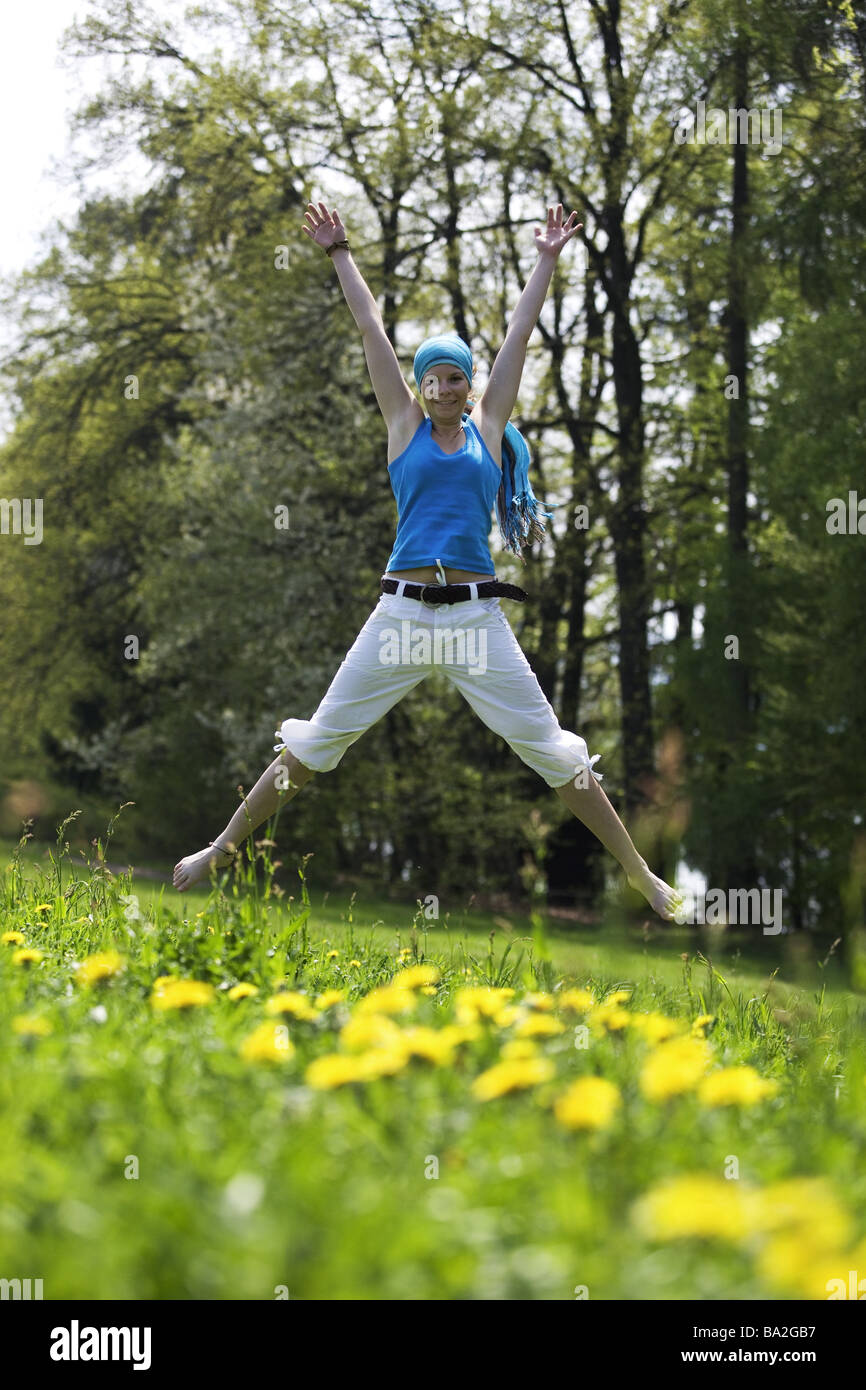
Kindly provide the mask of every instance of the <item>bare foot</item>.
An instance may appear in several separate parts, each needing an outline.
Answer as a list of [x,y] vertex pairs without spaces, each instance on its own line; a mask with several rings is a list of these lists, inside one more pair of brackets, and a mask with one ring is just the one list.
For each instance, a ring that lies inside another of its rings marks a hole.
[[678,910],[682,906],[683,898],[680,891],[672,887],[649,870],[645,864],[644,868],[627,877],[629,885],[645,897],[655,912],[665,920],[675,920]]
[[182,859],[175,865],[173,873],[173,886],[179,891],[185,891],[198,881],[208,876],[210,865],[214,861],[218,869],[228,866],[231,862],[231,857],[217,847],[208,846],[200,851]]

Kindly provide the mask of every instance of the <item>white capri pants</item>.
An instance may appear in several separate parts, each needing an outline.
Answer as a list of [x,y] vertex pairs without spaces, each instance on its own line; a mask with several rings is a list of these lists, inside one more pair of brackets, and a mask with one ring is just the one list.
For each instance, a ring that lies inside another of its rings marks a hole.
[[[487,726],[507,741],[512,750],[551,787],[565,786],[586,768],[598,782],[603,776],[591,767],[601,755],[590,758],[584,738],[562,729],[521,648],[497,597],[430,606],[395,594],[382,594],[334,677],[312,719],[287,718],[276,731],[275,751],[289,750],[300,763],[315,772],[332,771],[352,744],[436,667],[452,682]],[[586,772],[579,785],[587,785]]]

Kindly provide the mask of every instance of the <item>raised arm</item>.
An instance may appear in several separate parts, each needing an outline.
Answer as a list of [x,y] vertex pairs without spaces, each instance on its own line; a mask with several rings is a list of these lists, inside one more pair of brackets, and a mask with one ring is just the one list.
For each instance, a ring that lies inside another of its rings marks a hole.
[[[347,248],[339,247],[330,254],[349,308],[361,333],[372,386],[387,426],[398,425],[407,412],[417,403],[403,376],[394,350],[385,332],[383,320],[375,299]],[[330,215],[325,204],[320,202],[317,209],[311,202],[305,215],[304,232],[324,249],[346,238],[345,228],[336,209]]]
[[538,260],[525,286],[508,326],[505,339],[492,367],[487,384],[472,416],[480,416],[495,432],[504,431],[515,405],[525,362],[526,349],[545,299],[558,255],[567,242],[584,225],[575,221],[577,214],[572,212],[564,225],[562,204],[548,208],[547,229],[543,232],[536,227],[535,234]]

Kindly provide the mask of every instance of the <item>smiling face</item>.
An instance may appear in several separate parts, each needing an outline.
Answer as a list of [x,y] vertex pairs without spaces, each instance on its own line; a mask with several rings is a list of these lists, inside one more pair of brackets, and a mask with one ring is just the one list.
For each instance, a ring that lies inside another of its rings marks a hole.
[[421,385],[422,403],[429,413],[433,426],[448,433],[459,429],[462,416],[466,409],[466,404],[470,389],[470,383],[459,367],[449,362],[431,366],[422,378]]

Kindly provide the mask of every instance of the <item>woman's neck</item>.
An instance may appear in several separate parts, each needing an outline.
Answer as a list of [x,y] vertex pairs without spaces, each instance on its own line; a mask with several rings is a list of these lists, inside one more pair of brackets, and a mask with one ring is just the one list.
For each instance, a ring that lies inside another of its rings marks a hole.
[[457,438],[463,429],[462,419],[457,427],[451,426],[445,428],[438,426],[431,421],[431,427],[433,431],[438,433],[444,438]]

